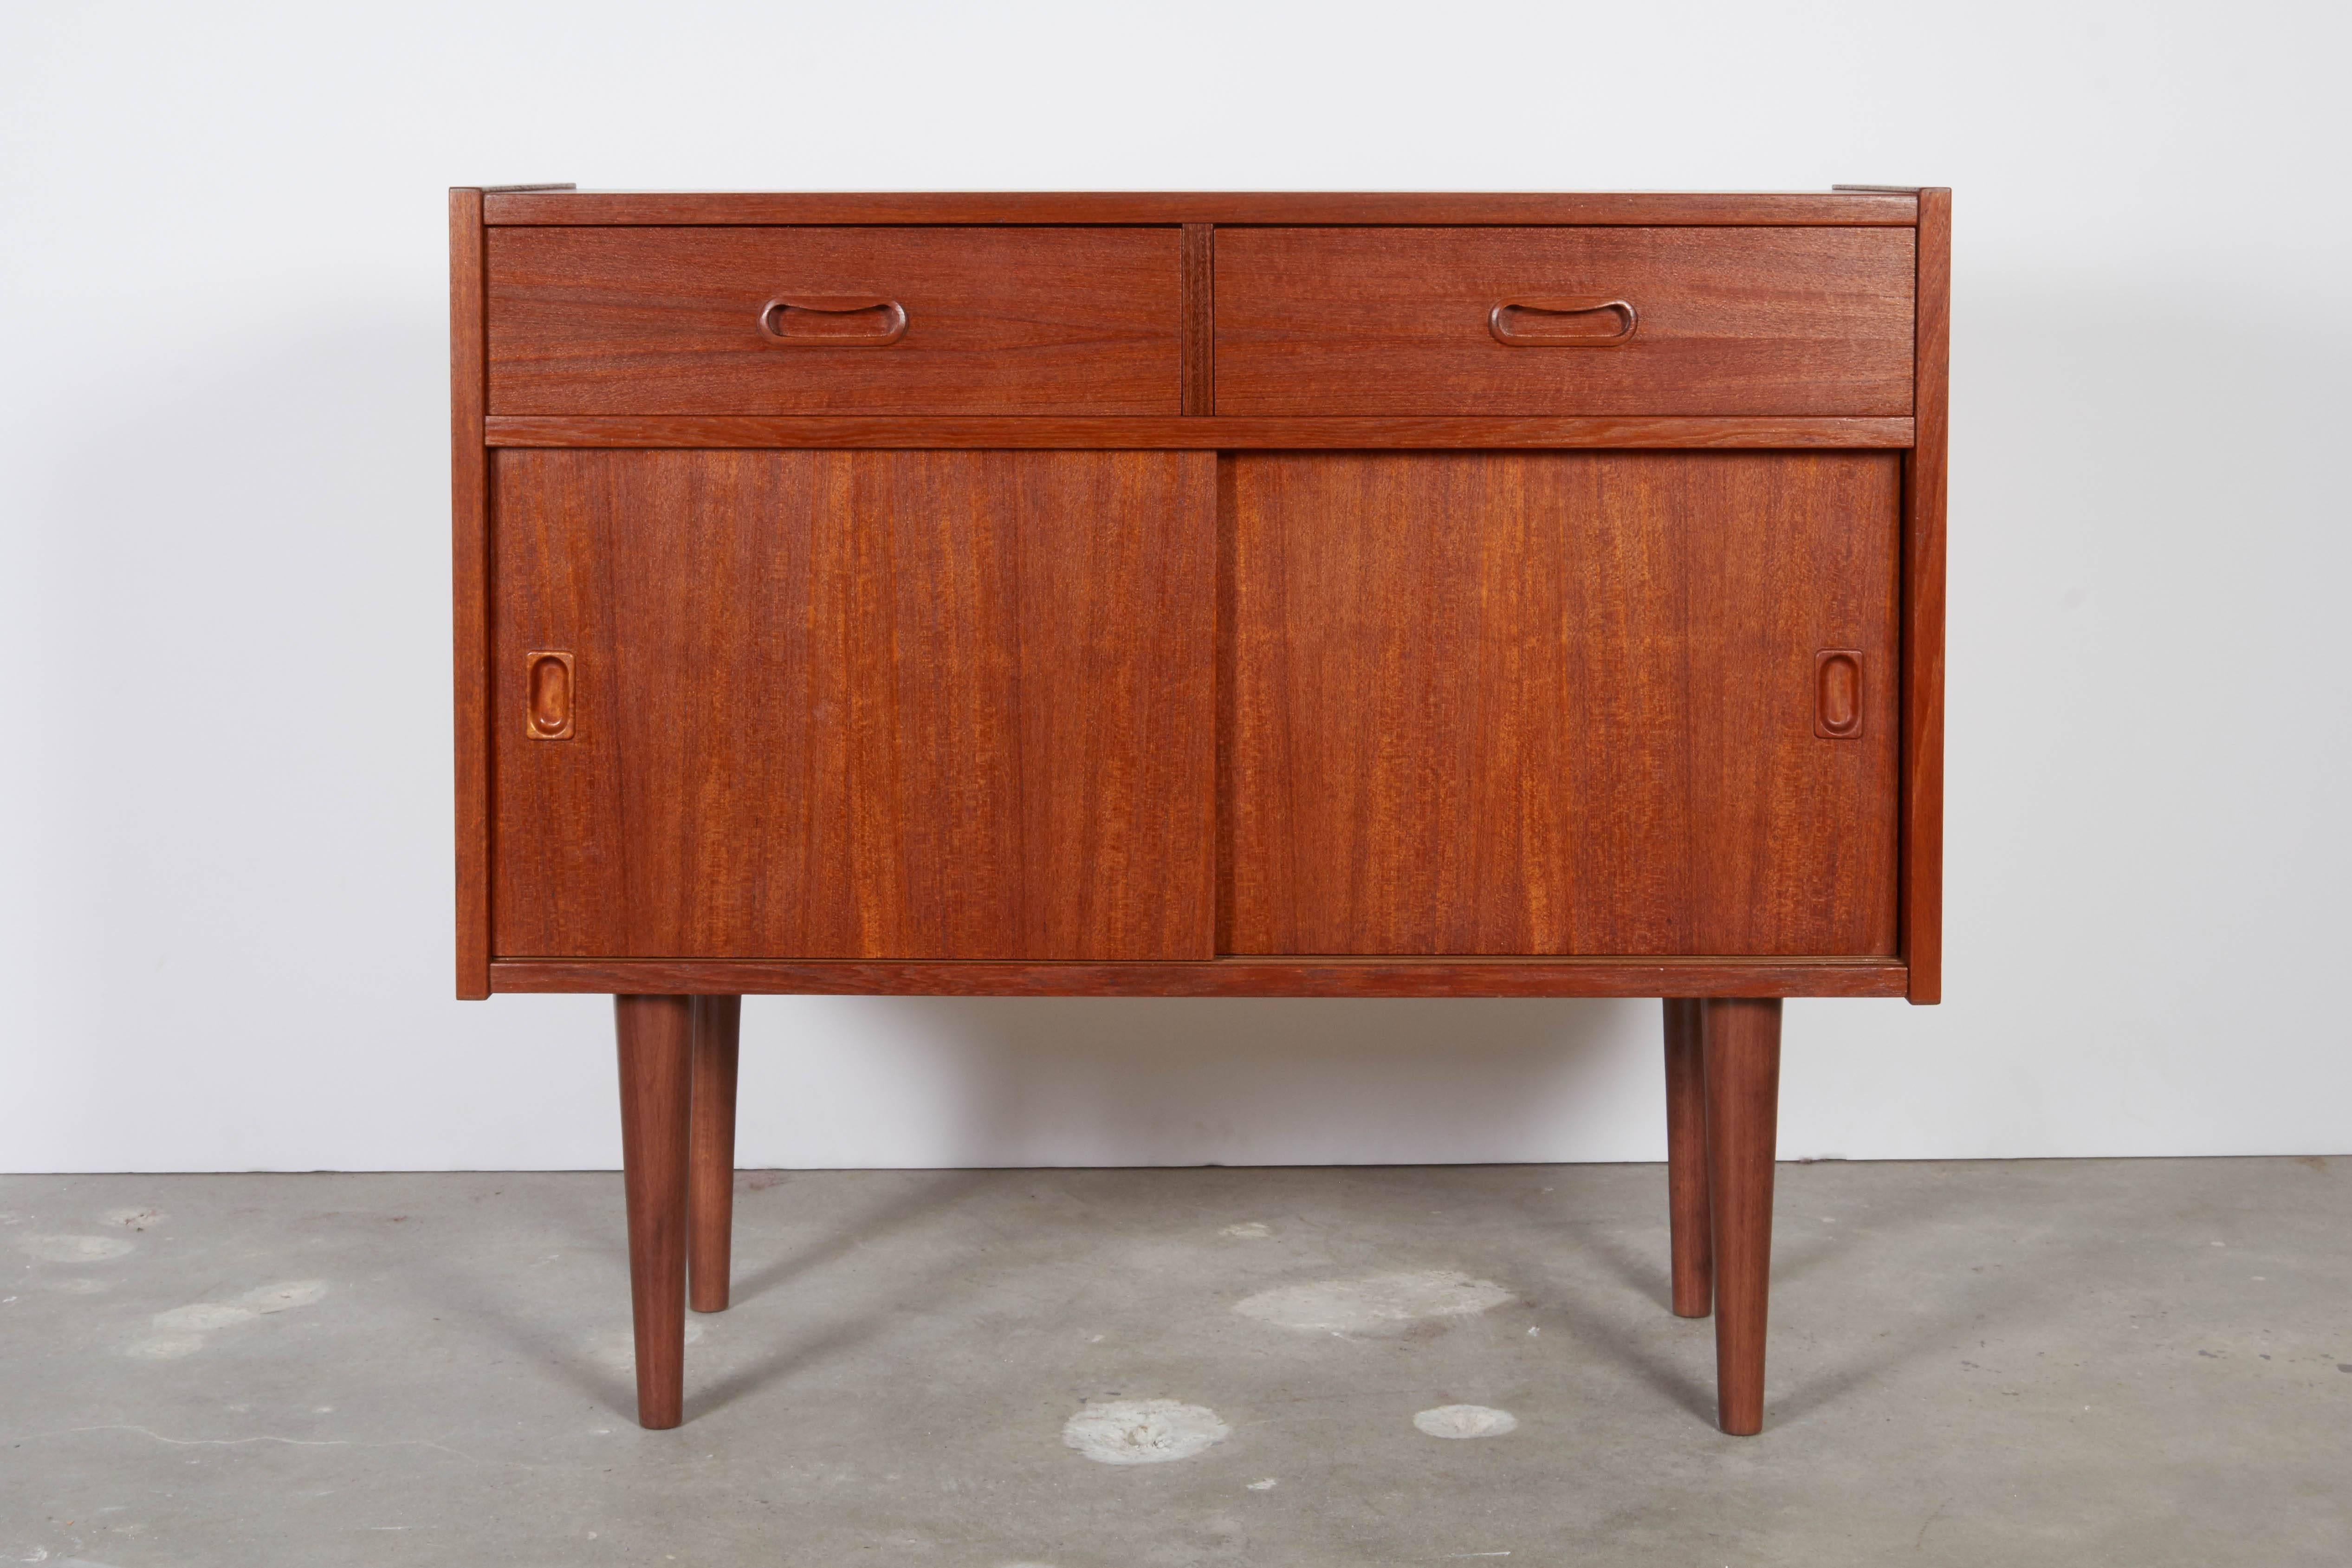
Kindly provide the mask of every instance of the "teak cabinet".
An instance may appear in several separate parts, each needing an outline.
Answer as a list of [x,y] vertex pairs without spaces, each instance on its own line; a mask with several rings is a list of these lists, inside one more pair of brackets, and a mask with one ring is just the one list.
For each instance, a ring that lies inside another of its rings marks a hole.
[[1723,1428],[1759,1429],[1781,997],[1939,995],[1948,191],[1877,187],[1769,195],[660,195],[548,187],[459,188],[451,204],[458,992],[605,992],[616,995],[640,1420],[681,1419],[683,1305],[726,1306],[739,999],[751,993],[1664,997],[1674,1310],[1716,1317]]

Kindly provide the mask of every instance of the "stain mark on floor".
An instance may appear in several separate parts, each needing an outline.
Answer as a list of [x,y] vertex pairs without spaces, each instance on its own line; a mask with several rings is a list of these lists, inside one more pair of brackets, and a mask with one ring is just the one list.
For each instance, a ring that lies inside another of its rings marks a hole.
[[1507,1288],[1454,1270],[1424,1270],[1279,1287],[1255,1294],[1237,1303],[1234,1310],[1243,1316],[1288,1328],[1339,1333],[1365,1333],[1396,1329],[1418,1321],[1475,1315],[1514,1299]]
[[320,1279],[281,1281],[259,1287],[230,1300],[194,1302],[154,1314],[150,1323],[157,1331],[127,1346],[125,1353],[142,1360],[174,1360],[204,1349],[208,1334],[263,1317],[314,1304],[328,1293],[328,1284]]
[[1456,1404],[1421,1411],[1413,1416],[1413,1426],[1427,1436],[1451,1439],[1466,1439],[1503,1436],[1516,1430],[1518,1421],[1509,1411],[1479,1405]]
[[1063,1429],[1063,1442],[1090,1460],[1111,1465],[1137,1465],[1180,1460],[1198,1454],[1230,1436],[1230,1428],[1209,1408],[1164,1398],[1091,1403],[1069,1417]]

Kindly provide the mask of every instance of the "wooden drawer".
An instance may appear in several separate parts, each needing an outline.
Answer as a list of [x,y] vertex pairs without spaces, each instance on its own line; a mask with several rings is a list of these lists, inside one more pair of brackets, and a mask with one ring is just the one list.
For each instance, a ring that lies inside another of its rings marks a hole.
[[1376,415],[1906,416],[1912,413],[1916,235],[1909,228],[1606,226],[1564,227],[1299,227],[1222,228],[1215,237],[1215,413],[1232,416]]
[[1172,227],[495,227],[487,232],[488,410],[493,415],[1170,415],[1179,412],[1180,232]]

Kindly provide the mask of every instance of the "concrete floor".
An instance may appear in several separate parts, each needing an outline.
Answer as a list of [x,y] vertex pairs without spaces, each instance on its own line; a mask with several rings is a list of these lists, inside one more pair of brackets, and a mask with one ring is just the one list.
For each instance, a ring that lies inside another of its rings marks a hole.
[[[12,1177],[0,1190],[0,1561],[108,1564],[939,1564],[967,1568],[1426,1563],[2279,1565],[2352,1563],[2352,1161],[2201,1161],[1783,1165],[1780,1178],[1768,1430],[1748,1440],[1713,1430],[1711,1327],[1666,1312],[1664,1172],[1644,1166],[768,1173],[740,1177],[735,1309],[695,1322],[684,1428],[648,1434],[633,1426],[619,1178],[607,1174]],[[1084,1407],[1139,1399],[1187,1404],[1200,1452],[1154,1464],[1097,1463],[1064,1437]],[[1455,1404],[1508,1411],[1517,1429],[1461,1441],[1423,1435],[1415,1415]]]

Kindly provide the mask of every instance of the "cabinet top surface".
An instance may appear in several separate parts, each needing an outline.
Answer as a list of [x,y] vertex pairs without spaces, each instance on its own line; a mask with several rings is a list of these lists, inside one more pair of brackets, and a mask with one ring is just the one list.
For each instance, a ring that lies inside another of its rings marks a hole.
[[1910,188],[1848,188],[1819,193],[1134,193],[1101,192],[929,193],[682,193],[580,190],[565,187],[483,187],[483,221],[490,225],[741,224],[915,224],[1535,225],[1565,224],[1915,226],[1919,218],[1917,195]]

